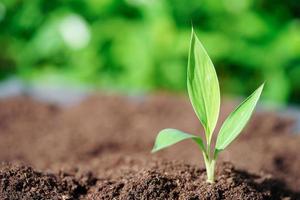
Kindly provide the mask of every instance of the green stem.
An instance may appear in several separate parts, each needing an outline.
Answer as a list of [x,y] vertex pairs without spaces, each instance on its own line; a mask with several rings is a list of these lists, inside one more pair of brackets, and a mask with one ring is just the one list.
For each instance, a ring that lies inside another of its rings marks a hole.
[[206,171],[207,169],[207,182],[210,183],[214,183],[214,179],[215,163],[216,163],[215,160],[211,160],[208,164]]
[[211,156],[210,148],[210,144],[208,142],[207,147],[207,154],[203,153],[207,175],[207,182],[212,184],[213,182],[214,184],[214,174],[216,161],[214,157],[215,156]]

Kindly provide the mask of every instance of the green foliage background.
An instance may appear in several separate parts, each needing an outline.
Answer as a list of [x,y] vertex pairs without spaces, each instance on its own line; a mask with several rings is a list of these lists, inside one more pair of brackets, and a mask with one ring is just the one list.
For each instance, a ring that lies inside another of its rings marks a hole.
[[[186,72],[188,49],[192,24],[215,64],[221,82],[221,90],[231,94],[248,95],[262,82],[266,79],[265,98],[279,102],[300,102],[300,0],[186,0],[63,0],[0,0],[0,76],[2,80],[12,75],[16,75],[29,82],[56,84],[84,85],[101,88],[125,91],[146,91],[161,90],[184,91],[186,87]],[[71,15],[85,27],[89,37],[88,43],[75,48],[63,38],[61,29],[65,28],[64,23]]]

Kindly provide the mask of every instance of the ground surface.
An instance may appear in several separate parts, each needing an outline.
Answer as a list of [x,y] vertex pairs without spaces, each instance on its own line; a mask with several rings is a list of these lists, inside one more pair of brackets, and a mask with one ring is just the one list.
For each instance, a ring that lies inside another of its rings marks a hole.
[[[271,113],[256,113],[239,139],[220,155],[217,183],[213,186],[206,184],[201,154],[191,141],[186,141],[153,155],[149,153],[152,147],[156,134],[160,129],[168,127],[176,128],[193,133],[201,133],[201,127],[187,99],[179,96],[157,95],[146,99],[128,98],[112,96],[94,96],[75,106],[64,108],[38,102],[25,97],[12,98],[0,101],[0,160],[11,164],[3,163],[0,168],[0,199],[285,199],[299,199],[300,183],[300,157],[299,151],[300,136],[292,132],[293,120],[280,117]],[[232,109],[232,103],[228,103],[222,107],[221,122]],[[232,164],[222,162],[229,160]]]

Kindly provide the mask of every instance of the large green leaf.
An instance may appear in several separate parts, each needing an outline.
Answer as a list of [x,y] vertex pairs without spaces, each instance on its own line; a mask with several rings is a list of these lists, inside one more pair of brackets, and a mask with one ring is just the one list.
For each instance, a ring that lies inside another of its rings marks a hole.
[[240,133],[250,118],[255,107],[258,101],[264,86],[264,84],[263,84],[256,90],[245,100],[230,114],[223,124],[220,130],[217,140],[215,148],[216,148],[216,154],[225,149]]
[[188,66],[187,79],[188,80],[187,85],[190,100],[197,115],[200,121],[204,127],[207,140],[210,142],[212,134],[215,128],[218,119],[220,107],[220,92],[218,80],[217,75],[212,62],[209,57],[207,53],[194,32],[192,30],[191,42],[190,46]]
[[155,152],[170,146],[183,140],[188,139],[192,139],[198,144],[201,149],[201,150],[205,152],[205,150],[202,139],[200,137],[186,133],[176,129],[172,129],[168,128],[169,129],[164,129],[160,131],[156,138],[156,139],[152,152]]

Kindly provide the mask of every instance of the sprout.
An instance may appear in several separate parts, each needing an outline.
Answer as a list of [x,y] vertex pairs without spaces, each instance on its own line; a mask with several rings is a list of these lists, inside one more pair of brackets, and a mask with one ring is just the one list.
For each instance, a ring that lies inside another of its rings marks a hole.
[[203,154],[207,175],[207,182],[212,183],[214,182],[214,175],[216,160],[220,152],[224,150],[241,132],[250,118],[261,94],[264,84],[263,84],[256,90],[231,113],[224,122],[218,134],[216,143],[214,149],[211,145],[211,139],[217,123],[220,109],[220,90],[217,75],[212,62],[210,58],[202,45],[193,30],[192,30],[187,73],[187,87],[190,100],[195,112],[203,127],[205,132],[206,143],[205,145],[201,137],[170,128],[160,131],[156,139],[152,152],[156,152],[183,140],[187,139],[191,139],[197,143]]

